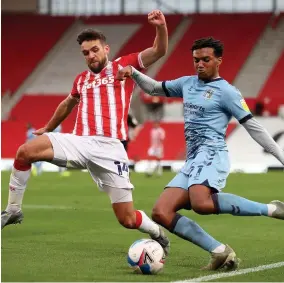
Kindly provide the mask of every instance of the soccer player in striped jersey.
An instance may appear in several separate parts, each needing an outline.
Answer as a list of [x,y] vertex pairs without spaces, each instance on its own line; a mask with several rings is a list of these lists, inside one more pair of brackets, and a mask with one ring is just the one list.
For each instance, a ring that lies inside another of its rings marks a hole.
[[232,248],[219,242],[206,232],[196,223],[187,217],[176,212],[182,209],[191,209],[200,215],[215,214],[231,214],[237,216],[264,216],[284,220],[284,203],[280,201],[273,201],[268,204],[256,202],[231,194],[223,192],[230,169],[230,165],[225,138],[225,133],[230,119],[234,116],[256,142],[272,154],[284,165],[284,152],[268,133],[253,116],[239,90],[222,78],[219,74],[219,68],[222,62],[223,43],[210,37],[196,40],[191,48],[194,66],[198,75],[181,77],[174,80],[159,82],[152,79],[130,66],[124,68],[118,73],[117,80],[131,77],[142,89],[146,93],[156,96],[179,97],[183,98],[185,129],[185,137],[187,148],[187,155],[185,164],[178,174],[167,185],[157,202],[152,213],[152,217],[156,222],[165,227],[172,233],[197,245],[206,251],[211,252],[211,259],[205,269],[214,270],[222,268],[233,269],[238,268],[238,261],[236,254]]
[[[139,70],[148,67],[166,54],[168,43],[168,35],[165,17],[161,11],[155,10],[148,14],[148,22],[156,28],[156,36],[152,46],[140,52],[129,54],[112,61],[107,60],[110,49],[105,36],[100,32],[90,29],[85,30],[78,35],[77,40],[89,69],[77,75],[74,81],[72,89],[68,97],[59,104],[53,116],[44,127],[34,132],[39,136],[19,147],[16,156],[10,179],[8,205],[1,215],[1,224],[2,230],[6,225],[20,223],[23,218],[21,206],[25,189],[30,176],[31,164],[38,161],[45,161],[53,163],[59,166],[83,169],[87,169],[101,190],[108,194],[112,204],[113,210],[120,224],[129,229],[137,229],[148,234],[160,243],[167,253],[169,246],[169,241],[160,227],[155,223],[142,211],[134,209],[132,197],[133,186],[129,180],[128,157],[121,141],[127,139],[127,118],[131,97],[134,87],[134,82],[130,79],[121,82],[114,79],[119,69],[131,64]],[[73,134],[51,133],[70,113],[78,103],[77,117]]]
[[146,176],[152,176],[156,170],[158,176],[162,176],[163,172],[163,168],[161,164],[161,159],[163,158],[164,154],[164,146],[165,134],[165,130],[161,127],[159,122],[154,122],[153,126],[150,132],[150,146],[147,153],[148,155],[148,166],[146,170]]

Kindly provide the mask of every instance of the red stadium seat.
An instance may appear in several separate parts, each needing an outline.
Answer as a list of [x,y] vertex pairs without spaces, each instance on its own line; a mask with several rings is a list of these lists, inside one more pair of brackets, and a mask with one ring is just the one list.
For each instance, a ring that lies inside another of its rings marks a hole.
[[259,95],[257,99],[257,101],[264,103],[264,110],[269,111],[267,112],[271,115],[277,115],[279,106],[284,104],[284,96],[283,92],[284,88],[283,71],[284,61],[284,52],[282,52],[281,56],[280,56],[278,61],[275,65],[261,90]]
[[195,74],[193,67],[190,48],[195,40],[202,37],[212,36],[223,41],[225,48],[223,56],[224,60],[221,67],[221,76],[232,83],[236,76],[248,57],[250,52],[269,21],[270,15],[271,14],[266,13],[262,14],[239,14],[197,15],[192,16],[192,23],[187,30],[179,43],[159,72],[156,77],[157,80],[163,80],[172,79],[183,76]]
[[55,17],[38,15],[22,14],[2,14],[2,54],[5,54],[2,57],[2,83],[1,90],[3,95],[6,91],[15,92],[18,88],[31,73],[40,61],[56,43],[67,29],[73,22],[75,18],[71,17]]

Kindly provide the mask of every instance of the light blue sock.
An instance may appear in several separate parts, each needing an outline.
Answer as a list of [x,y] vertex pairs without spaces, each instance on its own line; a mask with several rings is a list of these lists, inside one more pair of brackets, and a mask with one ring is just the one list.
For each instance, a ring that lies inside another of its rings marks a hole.
[[182,238],[191,242],[205,250],[209,252],[213,251],[216,248],[222,244],[216,240],[202,229],[199,225],[187,217],[176,214],[176,218],[172,221],[176,222],[176,223],[171,232]]
[[268,216],[268,208],[267,204],[264,204],[252,201],[236,195],[225,193],[217,193],[219,194],[214,194],[213,193],[212,198],[220,214],[231,214],[237,216]]

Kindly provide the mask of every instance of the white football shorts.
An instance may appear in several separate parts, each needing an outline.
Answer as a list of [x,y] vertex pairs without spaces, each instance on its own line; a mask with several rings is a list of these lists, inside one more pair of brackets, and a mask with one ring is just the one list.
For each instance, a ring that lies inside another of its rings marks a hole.
[[128,166],[129,162],[127,154],[122,143],[118,140],[113,138],[98,136],[78,136],[73,134],[59,133],[55,133],[46,133],[52,144],[54,152],[54,158],[51,163],[60,166],[66,165],[67,168],[87,169],[93,179],[101,190],[107,192],[112,202],[125,202],[132,201],[132,192],[133,186],[130,181],[129,176],[129,171]]
[[154,157],[159,158],[159,159],[163,158],[163,147],[150,147],[148,150],[148,155]]

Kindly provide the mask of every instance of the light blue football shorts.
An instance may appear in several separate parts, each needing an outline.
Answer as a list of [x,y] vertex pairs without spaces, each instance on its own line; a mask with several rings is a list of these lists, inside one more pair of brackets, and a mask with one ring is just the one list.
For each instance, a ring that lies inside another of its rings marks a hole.
[[187,160],[185,164],[180,171],[168,184],[165,188],[172,187],[178,187],[187,190],[193,185],[197,184],[201,184],[214,189],[220,191],[224,188],[226,184],[226,180],[229,174],[230,168],[230,164],[228,155],[228,151],[209,150],[207,151],[202,151],[198,152],[195,156]]

